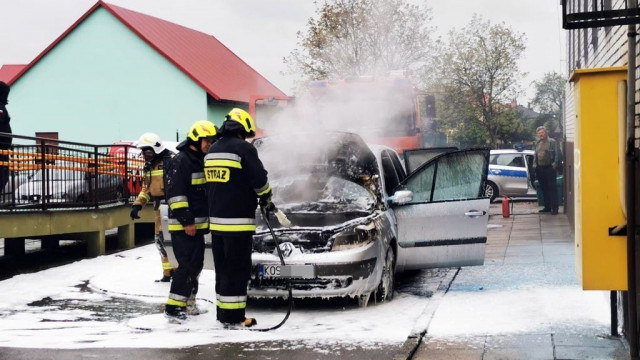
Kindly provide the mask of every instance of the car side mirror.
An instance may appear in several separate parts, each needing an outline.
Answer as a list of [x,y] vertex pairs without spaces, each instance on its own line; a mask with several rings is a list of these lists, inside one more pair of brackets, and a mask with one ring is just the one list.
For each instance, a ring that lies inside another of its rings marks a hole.
[[407,203],[411,201],[413,197],[413,195],[412,191],[408,190],[399,190],[394,193],[394,194],[390,199],[392,204],[397,205],[402,205]]

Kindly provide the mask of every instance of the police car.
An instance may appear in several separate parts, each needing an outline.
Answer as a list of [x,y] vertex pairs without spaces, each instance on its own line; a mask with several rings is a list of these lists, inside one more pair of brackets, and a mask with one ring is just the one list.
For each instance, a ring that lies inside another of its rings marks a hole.
[[502,149],[501,150],[490,150],[490,162],[484,195],[492,201],[498,197],[505,195],[509,197],[536,197],[536,190],[533,184],[534,179],[533,168],[534,150]]

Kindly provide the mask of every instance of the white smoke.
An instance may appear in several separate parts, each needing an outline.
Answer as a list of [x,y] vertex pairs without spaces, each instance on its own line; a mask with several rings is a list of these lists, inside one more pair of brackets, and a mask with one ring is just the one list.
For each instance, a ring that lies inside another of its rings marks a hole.
[[339,86],[317,87],[310,89],[285,105],[281,105],[274,109],[267,106],[258,107],[256,118],[257,126],[265,130],[267,135],[275,135],[305,132],[312,132],[343,131],[356,133],[369,142],[380,143],[382,138],[413,134],[415,127],[415,112],[414,95],[412,89],[406,86],[396,86],[392,80],[383,82],[367,81],[356,81]]

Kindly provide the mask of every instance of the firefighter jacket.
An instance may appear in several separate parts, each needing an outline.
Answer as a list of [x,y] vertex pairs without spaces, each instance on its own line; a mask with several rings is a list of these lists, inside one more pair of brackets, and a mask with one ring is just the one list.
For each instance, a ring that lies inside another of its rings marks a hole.
[[169,159],[175,155],[170,150],[165,150],[150,162],[145,165],[145,169],[143,174],[142,189],[132,205],[141,205],[143,208],[150,200],[159,198],[163,201],[165,196],[164,191],[164,165],[165,159]]
[[206,190],[206,185],[203,170],[203,154],[190,148],[185,140],[177,146],[179,153],[165,164],[165,196],[169,207],[168,218],[168,228],[170,232],[183,232],[185,225],[195,224],[198,234],[205,234],[209,232],[208,213]]
[[259,196],[267,194],[271,191],[268,181],[267,172],[259,158],[256,148],[251,144],[239,138],[232,136],[223,137],[211,146],[205,158],[205,176],[208,186],[210,231],[219,235],[245,235],[254,233],[256,228],[255,214]]

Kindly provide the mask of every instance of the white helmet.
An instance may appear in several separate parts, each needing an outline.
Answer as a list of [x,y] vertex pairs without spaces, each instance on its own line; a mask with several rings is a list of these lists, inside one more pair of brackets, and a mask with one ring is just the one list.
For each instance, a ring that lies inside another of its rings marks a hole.
[[144,148],[149,147],[156,153],[154,154],[159,154],[166,149],[165,148],[161,139],[157,134],[148,132],[150,133],[145,133],[141,135],[139,139],[136,143],[136,147],[140,149]]

